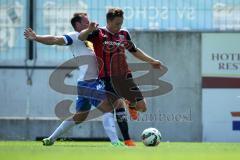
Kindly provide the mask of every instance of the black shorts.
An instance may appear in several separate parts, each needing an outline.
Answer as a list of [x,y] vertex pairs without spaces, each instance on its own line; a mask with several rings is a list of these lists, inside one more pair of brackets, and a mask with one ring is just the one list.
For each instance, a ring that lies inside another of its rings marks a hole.
[[111,96],[107,99],[113,101],[114,101],[120,98],[123,98],[127,100],[131,103],[135,103],[144,99],[142,94],[139,88],[135,83],[132,77],[132,74],[127,74],[127,76],[121,76],[105,77],[100,79],[104,84],[104,90],[105,90],[111,93],[111,95],[115,95],[114,96],[114,98]]

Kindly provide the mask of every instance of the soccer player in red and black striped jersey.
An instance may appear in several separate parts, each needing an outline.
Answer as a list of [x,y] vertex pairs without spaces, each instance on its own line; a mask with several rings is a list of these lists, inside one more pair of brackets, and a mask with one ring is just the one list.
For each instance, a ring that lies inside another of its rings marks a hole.
[[[118,8],[112,8],[108,10],[106,15],[107,23],[106,27],[99,28],[95,22],[91,22],[88,28],[80,33],[79,39],[84,40],[90,40],[93,44],[95,53],[99,60],[100,58],[99,67],[99,78],[104,81],[105,86],[105,90],[109,91],[116,94],[119,99],[124,98],[130,102],[129,110],[130,114],[133,119],[137,119],[137,111],[145,112],[147,108],[145,100],[142,95],[137,86],[132,80],[129,85],[129,81],[132,77],[131,72],[128,66],[126,59],[125,51],[126,49],[131,53],[137,58],[143,61],[150,63],[154,68],[159,68],[160,70],[162,64],[157,60],[149,56],[141,50],[135,46],[131,39],[129,32],[121,28],[124,19],[122,10]],[[129,86],[131,86],[131,89],[138,92],[127,92],[130,90]],[[128,77],[128,84],[123,82]]]

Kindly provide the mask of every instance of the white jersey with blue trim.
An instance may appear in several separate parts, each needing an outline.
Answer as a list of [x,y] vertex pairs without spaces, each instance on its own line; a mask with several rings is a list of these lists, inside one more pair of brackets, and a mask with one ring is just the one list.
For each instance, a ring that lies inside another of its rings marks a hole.
[[86,46],[85,42],[78,39],[80,33],[78,32],[71,32],[63,36],[65,43],[65,45],[69,45],[71,50],[74,57],[83,56],[87,55],[88,57],[89,55],[89,61],[87,65],[78,66],[80,70],[79,73],[78,81],[82,81],[87,80],[97,79],[98,75],[97,61],[93,49],[90,48]]

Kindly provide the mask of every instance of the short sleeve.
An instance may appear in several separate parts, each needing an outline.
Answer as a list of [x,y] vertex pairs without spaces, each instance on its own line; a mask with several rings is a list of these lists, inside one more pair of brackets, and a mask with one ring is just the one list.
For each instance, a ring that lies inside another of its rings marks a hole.
[[94,31],[88,35],[87,40],[93,43],[97,41],[98,41],[99,34],[100,30],[98,29]]
[[78,32],[70,32],[70,33],[63,35],[63,38],[65,42],[65,45],[71,45],[75,42],[74,41],[78,40],[78,37],[80,33]]
[[131,37],[128,31],[126,31],[126,38],[128,42],[128,47],[127,48],[129,52],[137,52],[137,50],[136,45],[132,42]]

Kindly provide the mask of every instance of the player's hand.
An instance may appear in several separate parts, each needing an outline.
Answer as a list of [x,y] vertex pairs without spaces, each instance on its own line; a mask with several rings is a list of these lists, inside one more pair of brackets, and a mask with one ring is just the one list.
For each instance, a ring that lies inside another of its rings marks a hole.
[[151,64],[153,68],[158,69],[162,69],[163,65],[159,60],[154,60],[149,63]]
[[32,40],[36,40],[36,36],[37,37],[35,32],[30,28],[26,28],[28,29],[25,29],[24,33],[25,39]]
[[98,29],[99,24],[98,24],[94,22],[90,22],[88,29],[88,31],[92,32]]

